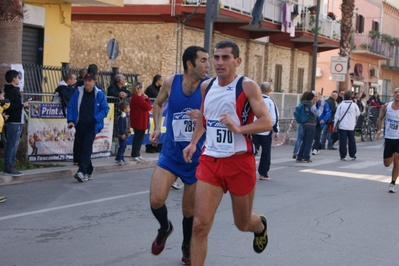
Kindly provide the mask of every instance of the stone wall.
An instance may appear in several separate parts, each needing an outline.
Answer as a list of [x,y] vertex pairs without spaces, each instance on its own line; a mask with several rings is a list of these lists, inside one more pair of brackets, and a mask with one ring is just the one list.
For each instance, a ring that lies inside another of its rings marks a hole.
[[[70,67],[84,67],[91,63],[97,64],[101,70],[108,70],[111,65],[106,53],[107,42],[112,38],[117,39],[119,46],[119,56],[113,61],[113,66],[118,67],[120,72],[140,73],[139,79],[146,87],[150,84],[154,75],[159,74],[166,76],[184,71],[181,60],[182,53],[187,46],[194,45],[204,46],[204,31],[197,29],[179,25],[175,23],[153,23],[125,22],[121,23],[113,22],[85,22],[73,21],[71,29]],[[221,40],[230,39],[239,45],[242,62],[238,68],[237,73],[245,75],[259,83],[267,80],[274,79],[275,67],[277,63],[283,65],[283,72],[282,87],[285,92],[290,92],[289,88],[296,85],[297,66],[305,67],[305,77],[307,77],[311,55],[287,48],[280,47],[275,45],[252,40],[245,40],[214,32],[212,40],[212,46]],[[210,76],[214,76],[214,72],[211,64]],[[296,88],[290,91],[296,92]]]

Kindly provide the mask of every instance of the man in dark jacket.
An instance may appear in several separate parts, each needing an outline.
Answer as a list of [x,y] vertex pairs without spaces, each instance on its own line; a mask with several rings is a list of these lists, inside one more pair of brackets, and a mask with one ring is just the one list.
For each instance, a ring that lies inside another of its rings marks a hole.
[[327,122],[327,126],[323,128],[321,140],[321,143],[322,149],[325,149],[325,145],[327,140],[327,149],[330,150],[335,150],[337,149],[333,147],[333,141],[331,138],[331,133],[328,128],[332,126],[334,122],[334,116],[336,111],[337,105],[336,100],[338,97],[338,93],[335,91],[333,91],[330,96],[326,101],[326,102],[329,106],[331,111],[331,115],[328,121]]
[[132,93],[125,88],[126,80],[125,76],[121,74],[117,74],[114,79],[114,82],[108,88],[108,96],[118,97],[121,99],[123,99],[131,97]]
[[150,99],[154,100],[157,96],[159,92],[163,82],[162,76],[157,74],[153,78],[152,84],[146,88],[145,93]]
[[29,108],[30,105],[28,101],[22,103],[21,95],[18,87],[19,83],[19,72],[15,70],[10,70],[6,72],[5,77],[6,82],[4,91],[5,93],[5,98],[9,100],[10,104],[9,108],[4,111],[4,114],[9,115],[5,125],[7,139],[7,143],[5,151],[4,160],[4,175],[10,175],[15,177],[23,175],[14,168],[14,162],[16,155],[22,131],[24,121],[23,110],[25,108]]
[[[146,88],[145,93],[151,100],[154,100],[157,96],[159,92],[163,82],[163,80],[162,76],[157,74],[153,78],[152,84]],[[146,149],[146,153],[151,153],[160,152],[161,148],[162,148],[162,144],[158,144],[158,146],[152,146],[151,144],[147,144],[146,146],[145,144]]]
[[91,160],[92,150],[95,137],[104,127],[104,118],[108,115],[109,107],[103,92],[95,86],[95,74],[92,73],[85,76],[84,86],[78,88],[73,95],[68,106],[67,117],[68,128],[75,127],[76,131],[75,136],[77,151],[79,154],[78,171],[74,177],[79,182],[83,182],[91,179],[93,171],[93,168]]

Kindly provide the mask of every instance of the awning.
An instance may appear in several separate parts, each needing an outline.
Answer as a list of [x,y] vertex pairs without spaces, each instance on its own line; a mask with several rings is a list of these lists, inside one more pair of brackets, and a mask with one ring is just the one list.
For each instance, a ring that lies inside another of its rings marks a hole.
[[378,83],[370,83],[370,87],[377,87],[375,88],[379,87],[379,84]]

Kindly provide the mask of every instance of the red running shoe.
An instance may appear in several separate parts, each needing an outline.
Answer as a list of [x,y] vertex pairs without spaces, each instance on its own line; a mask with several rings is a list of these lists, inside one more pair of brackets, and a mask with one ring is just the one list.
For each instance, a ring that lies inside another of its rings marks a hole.
[[190,249],[190,245],[183,244],[182,247],[182,264],[185,265],[191,265]]
[[162,231],[158,230],[158,234],[156,238],[152,244],[152,248],[151,250],[152,254],[157,255],[158,255],[164,250],[166,241],[169,236],[173,231],[173,226],[171,222],[169,220],[169,230],[165,232],[160,232]]

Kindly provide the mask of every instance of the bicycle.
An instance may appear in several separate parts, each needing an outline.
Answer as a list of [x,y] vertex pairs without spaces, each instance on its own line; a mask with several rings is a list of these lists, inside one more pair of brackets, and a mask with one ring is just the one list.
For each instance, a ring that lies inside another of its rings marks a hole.
[[369,140],[374,142],[377,131],[377,120],[379,115],[380,109],[373,106],[372,106],[368,108],[368,109],[365,116],[363,115],[358,118],[363,117],[363,121],[362,121],[360,130],[361,136],[361,140],[365,142],[367,138],[371,139]]

